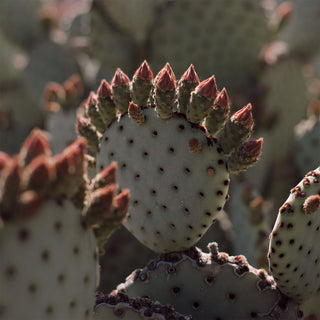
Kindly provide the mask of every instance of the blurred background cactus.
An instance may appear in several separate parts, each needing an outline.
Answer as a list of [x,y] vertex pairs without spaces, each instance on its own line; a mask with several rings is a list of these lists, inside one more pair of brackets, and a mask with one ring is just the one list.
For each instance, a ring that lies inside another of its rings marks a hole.
[[[72,189],[73,150],[79,135],[86,137],[85,172],[86,197],[78,193],[75,201],[85,201],[80,209],[66,194],[62,196],[70,214],[64,218],[67,226],[87,215],[92,227],[85,231],[75,230],[85,247],[90,243],[90,255],[99,247],[100,279],[94,314],[95,270],[99,262],[88,259],[72,280],[82,277],[86,266],[91,269],[90,296],[85,297],[80,284],[63,296],[69,302],[53,304],[49,298],[41,300],[41,307],[28,316],[95,319],[193,319],[320,319],[316,302],[319,297],[319,284],[308,277],[319,278],[317,239],[319,207],[318,188],[320,157],[319,125],[320,105],[320,0],[198,0],[0,0],[0,151],[0,262],[0,286],[16,291],[17,286],[27,288],[27,296],[19,289],[20,298],[33,303],[39,299],[41,283],[47,275],[19,274],[21,260],[12,258],[11,250],[20,250],[20,238],[10,238],[17,228],[30,230],[41,237],[51,223],[45,213],[59,214],[67,209],[56,205],[57,194],[46,193],[43,208],[39,208],[29,189],[40,182],[34,177],[50,172],[52,180],[44,189],[48,193],[53,177],[52,164],[59,158],[68,158],[72,178],[60,179]],[[26,138],[36,127],[45,130],[46,134],[36,131],[41,145],[50,143],[50,151],[33,163],[17,162]],[[117,214],[117,206],[127,209],[120,195],[128,201],[129,213],[122,226],[109,237],[105,232],[120,223],[97,216],[114,197],[112,213]],[[11,319],[15,316],[12,299],[0,294],[0,319]],[[37,213],[27,219],[8,219],[8,203],[19,211],[21,206]],[[63,273],[67,278],[74,262],[70,255],[70,268],[62,272],[51,266],[55,278],[51,280],[58,293],[62,284],[57,278]],[[210,293],[220,307],[214,309],[198,291]],[[58,251],[71,239],[61,237],[52,249]],[[181,139],[176,136],[175,125],[184,127]],[[165,290],[158,296],[158,279]],[[254,287],[244,299],[242,291]],[[31,238],[28,245],[40,251]],[[132,198],[120,192],[128,188]],[[256,304],[256,309],[250,307],[249,298]],[[241,139],[235,145],[230,136]],[[44,230],[37,230],[37,223],[43,225]],[[185,171],[174,180],[180,169]],[[239,135],[239,122],[244,131]],[[194,181],[193,170],[199,173]],[[20,258],[29,257],[25,251]]]

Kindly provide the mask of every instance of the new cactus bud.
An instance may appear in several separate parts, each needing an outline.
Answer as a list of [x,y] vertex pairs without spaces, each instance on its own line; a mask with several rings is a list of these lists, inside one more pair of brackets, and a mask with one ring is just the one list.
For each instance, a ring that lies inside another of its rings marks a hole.
[[195,70],[193,65],[191,64],[190,66],[182,76],[178,83],[178,103],[179,111],[184,114],[186,114],[188,106],[190,102],[190,97],[191,93],[196,87],[200,82],[199,78]]
[[87,101],[86,109],[86,113],[88,117],[90,117],[92,123],[100,133],[103,133],[105,130],[105,124],[103,120],[99,110],[97,106],[97,100],[96,96],[94,92],[91,92]]
[[155,87],[155,92],[154,97],[157,105],[156,109],[158,114],[160,118],[165,120],[171,118],[172,116],[174,106],[176,97],[175,87],[175,80],[174,75],[170,73],[171,67],[167,64],[158,74],[156,78]]
[[254,122],[252,114],[252,105],[248,103],[248,105],[239,110],[235,113],[232,116],[226,124],[222,133],[220,137],[219,142],[223,149],[226,154],[231,154],[239,144],[243,142],[248,139],[251,135],[253,130]]
[[127,112],[128,106],[131,99],[130,88],[130,80],[126,74],[119,68],[118,68],[115,73],[111,83],[111,85],[113,92],[113,98],[116,106],[117,112],[121,115]]
[[147,62],[145,60],[139,68],[138,68],[133,77],[132,86],[132,98],[133,102],[137,104],[139,106],[147,106],[150,97],[151,91],[153,84],[153,74]]
[[204,119],[207,115],[210,109],[214,102],[217,93],[217,89],[215,77],[213,76],[205,80],[200,83],[191,94],[191,99],[187,109],[187,117],[190,122],[200,124]]
[[36,157],[43,154],[44,155],[49,156],[51,155],[51,151],[46,133],[38,129],[34,129],[25,141],[20,151],[20,158],[23,164],[27,165],[29,163]]
[[130,102],[129,106],[128,111],[129,114],[131,119],[139,125],[143,124],[145,120],[145,117],[143,113],[141,108],[136,104],[134,102]]
[[114,102],[112,99],[112,89],[110,85],[106,80],[102,80],[100,85],[97,91],[98,107],[99,110],[102,118],[104,122],[107,127],[116,119],[116,107]]
[[243,143],[238,149],[232,153],[229,159],[228,164],[229,171],[235,173],[239,173],[240,171],[244,171],[248,169],[248,167],[253,165],[258,161],[260,156],[262,152],[263,138],[260,138],[260,139]]
[[217,135],[223,127],[224,126],[226,121],[229,114],[230,108],[229,100],[227,92],[225,88],[223,88],[218,94],[214,102],[214,105],[211,107],[205,120],[205,125],[209,133],[213,136],[217,136]]
[[89,119],[86,118],[78,115],[76,128],[78,133],[86,139],[88,144],[89,148],[95,151],[98,149],[99,139],[99,134],[94,127]]

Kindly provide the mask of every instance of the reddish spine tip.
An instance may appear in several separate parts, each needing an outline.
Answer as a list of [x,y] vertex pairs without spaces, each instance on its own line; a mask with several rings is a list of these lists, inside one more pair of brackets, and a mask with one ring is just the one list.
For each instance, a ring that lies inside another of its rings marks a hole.
[[257,158],[261,155],[263,143],[263,138],[259,138],[259,139],[253,141],[249,141],[245,143],[244,144],[244,150],[250,158]]
[[172,77],[174,81],[176,80],[175,75],[169,63],[167,62],[164,68],[162,69],[166,69],[169,73],[171,77]]
[[119,68],[116,71],[111,83],[112,87],[116,87],[125,86],[129,84],[130,82],[130,80],[126,74]]
[[223,108],[229,108],[230,106],[229,104],[229,100],[227,92],[225,88],[223,88],[218,94],[215,101],[215,104]]
[[215,98],[217,94],[217,88],[215,78],[214,76],[211,77],[203,81],[197,86],[196,91],[200,97],[201,96],[205,97],[210,100],[211,100]]
[[117,163],[116,162],[112,162],[109,166],[99,173],[97,174],[93,180],[94,189],[95,188],[99,188],[104,187],[111,184],[115,184],[116,182]]
[[145,60],[141,65],[136,71],[134,75],[134,78],[144,80],[153,80],[153,74],[148,64]]
[[175,82],[173,78],[170,74],[166,69],[162,69],[159,73],[157,77],[156,87],[163,91],[171,91],[175,90]]
[[195,70],[193,65],[191,64],[190,66],[182,76],[181,79],[181,81],[185,81],[187,82],[199,84],[200,82],[199,78]]
[[87,100],[87,105],[90,109],[90,107],[95,107],[97,103],[97,100],[95,92],[91,91],[89,96]]
[[118,195],[114,197],[114,207],[116,208],[117,212],[118,215],[123,216],[128,212],[129,208],[130,193],[129,190],[125,189],[126,190],[122,190],[122,192]]
[[45,132],[37,128],[32,130],[32,131],[22,146],[20,152],[20,159],[26,164],[28,164],[31,160],[37,156],[42,154],[50,156],[51,154],[51,149]]
[[238,111],[232,116],[232,120],[236,123],[250,129],[253,127],[254,122],[252,112],[252,106],[249,102],[249,104]]
[[4,152],[1,152],[0,150],[0,172],[8,165],[9,165],[11,158],[9,155]]
[[105,99],[112,96],[112,89],[109,83],[104,79],[101,82],[99,87],[97,91],[98,98],[103,99]]

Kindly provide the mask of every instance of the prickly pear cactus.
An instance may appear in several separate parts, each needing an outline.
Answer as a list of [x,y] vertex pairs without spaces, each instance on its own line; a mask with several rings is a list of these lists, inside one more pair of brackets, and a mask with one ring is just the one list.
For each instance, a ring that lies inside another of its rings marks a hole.
[[[320,154],[320,120],[319,115],[312,115],[306,120],[301,121],[295,128],[295,145],[294,154],[295,162],[299,170],[300,174],[302,174],[311,170],[319,165],[319,158],[314,155]],[[320,106],[319,102],[313,102],[318,105],[320,111],[319,105]]]
[[193,63],[201,77],[210,77],[209,70],[214,70],[218,82],[224,84],[232,92],[243,89],[245,83],[252,74],[257,70],[260,52],[269,37],[265,13],[259,1],[241,1],[237,0],[225,2],[219,0],[209,1],[176,0],[171,2],[163,11],[159,17],[159,21],[150,36],[151,46],[149,60],[153,68],[159,68],[168,60],[172,61],[172,67],[179,76],[183,73],[186,65]]
[[23,0],[4,0],[0,2],[0,29],[3,29],[5,34],[14,42],[16,42],[24,47],[30,48],[30,47],[36,40],[41,34],[41,26],[38,14],[40,9],[42,5],[40,0],[31,0],[27,2]]
[[75,58],[66,47],[51,40],[45,40],[38,43],[32,49],[30,55],[28,64],[26,67],[23,77],[25,85],[35,102],[39,104],[41,101],[44,89],[47,84],[52,81],[60,83],[64,82],[72,75],[79,72],[79,69]]
[[218,250],[216,242],[209,245],[210,253],[205,253],[194,247],[185,252],[166,254],[160,256],[152,261],[143,269],[136,270],[129,276],[124,284],[119,285],[116,292],[126,293],[130,298],[142,296],[158,301],[163,304],[171,304],[179,312],[192,315],[196,319],[298,319],[296,307],[278,290],[272,277],[263,269],[258,270],[249,265],[244,256],[231,256]]
[[164,306],[157,302],[156,303],[146,298],[130,298],[124,294],[108,295],[98,294],[97,295],[96,306],[94,311],[95,313],[93,319],[96,320],[111,320],[115,319],[134,320],[193,320],[193,316],[184,316],[174,311],[174,309],[170,306]]
[[147,264],[149,260],[155,258],[156,253],[144,246],[132,235],[128,231],[125,227],[121,227],[120,229],[113,233],[104,246],[105,254],[100,257],[100,279],[99,290],[106,293],[111,291],[120,283],[124,282],[127,275],[135,269],[140,268]]
[[[320,210],[320,190],[319,186],[320,172],[320,167],[309,172],[297,186],[292,189],[288,198],[279,211],[279,213],[272,232],[270,236],[269,257],[270,268],[278,285],[280,290],[285,294],[303,305],[308,305],[310,301],[319,301],[320,275],[320,254],[319,250]],[[319,310],[315,314],[320,317]],[[310,316],[307,312],[304,316]]]
[[44,103],[46,111],[45,128],[50,134],[50,143],[53,153],[61,152],[63,149],[76,140],[77,136],[75,128],[77,116],[78,113],[81,113],[81,108],[77,109],[80,103],[84,89],[83,83],[79,75],[73,75],[61,85],[60,84],[51,82],[46,86],[44,94]]
[[[217,214],[221,211],[228,196],[229,176],[230,172],[240,172],[256,162],[261,152],[262,139],[247,142],[253,129],[252,106],[249,104],[229,117],[229,103],[226,89],[218,91],[214,77],[200,82],[192,65],[177,83],[169,63],[162,69],[153,81],[153,74],[145,61],[134,75],[132,81],[118,68],[110,86],[105,80],[101,84],[96,95],[91,94],[87,107],[87,118],[83,117],[78,119],[78,132],[87,138],[90,146],[97,151],[97,169],[101,170],[109,165],[111,161],[117,161],[119,168],[119,185],[128,187],[131,191],[131,205],[130,212],[124,225],[137,239],[150,248],[158,252],[178,251],[188,248],[198,241],[211,225]],[[186,83],[193,83],[194,87],[187,87]],[[180,99],[182,94],[188,99]]]
[[307,4],[302,0],[291,0],[289,1],[280,0],[276,1],[281,3],[280,6],[291,6],[291,13],[287,23],[279,35],[279,39],[286,42],[290,49],[290,50],[304,58],[308,58],[318,52],[320,48],[319,34],[313,30],[319,30],[320,26],[319,12],[320,8],[320,2],[317,0],[309,0]]
[[[0,270],[0,317],[5,320],[26,318],[31,319],[91,319],[95,296],[95,290],[98,283],[98,252],[97,244],[100,248],[113,229],[119,225],[127,210],[128,200],[127,191],[115,197],[115,165],[111,166],[94,178],[90,184],[86,175],[85,144],[84,139],[79,139],[61,153],[53,156],[44,132],[35,129],[25,142],[17,156],[11,157],[0,151],[0,257],[1,261]],[[90,190],[90,196],[85,200],[87,190]]]
[[132,35],[138,42],[145,41],[150,31],[156,20],[157,9],[157,5],[162,2],[164,2],[167,0],[135,0],[131,1],[121,0],[104,0],[102,1],[93,1],[97,3],[92,6],[99,5],[101,9],[103,9],[107,16],[111,21],[114,24],[125,33]]

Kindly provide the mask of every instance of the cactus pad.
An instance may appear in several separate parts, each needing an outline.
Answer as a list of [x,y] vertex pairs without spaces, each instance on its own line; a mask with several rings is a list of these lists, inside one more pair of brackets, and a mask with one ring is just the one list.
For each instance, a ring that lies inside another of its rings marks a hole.
[[146,296],[163,304],[171,304],[179,312],[190,314],[197,320],[218,319],[298,319],[293,306],[289,306],[286,298],[278,290],[272,277],[268,275],[264,269],[257,270],[249,265],[244,256],[229,256],[228,254],[219,252],[216,243],[211,243],[209,246],[211,253],[204,253],[194,246],[185,252],[162,255],[150,262],[147,267],[135,271],[127,278],[126,283],[119,285],[116,292],[126,293],[130,297]]
[[174,311],[174,309],[170,306],[165,306],[154,302],[146,298],[138,298],[132,299],[123,294],[111,295],[107,295],[97,294],[97,304],[95,308],[95,314],[92,320],[111,320],[115,319],[134,320],[192,320],[193,316],[184,316]]
[[320,188],[319,184],[320,174],[320,168],[308,173],[300,183],[296,187],[292,189],[290,195],[280,210],[272,232],[270,237],[269,258],[270,268],[279,287],[283,293],[299,302],[304,302],[316,295],[319,296],[320,284],[320,252],[319,248],[320,230]]
[[[201,82],[190,94],[189,103],[185,113],[181,112],[179,105],[179,92],[185,92],[181,87],[177,90],[176,80],[170,65],[166,64],[154,79],[153,88],[145,87],[149,97],[148,104],[140,106],[132,101],[126,103],[126,113],[124,113],[124,103],[116,104],[118,120],[106,125],[106,130],[102,136],[98,132],[94,135],[94,118],[80,119],[78,131],[94,143],[100,135],[101,136],[97,155],[97,169],[101,170],[108,166],[111,161],[117,161],[119,168],[119,186],[129,188],[131,192],[130,212],[124,225],[145,245],[158,252],[164,252],[184,250],[196,243],[208,229],[217,215],[221,211],[228,196],[229,177],[228,162],[236,148],[251,135],[253,123],[251,109],[245,108],[246,124],[236,114],[235,118],[239,126],[227,136],[223,134],[223,143],[228,146],[228,155],[220,145],[222,141],[210,135],[202,124],[209,113],[216,105],[216,101],[220,96],[213,76]],[[134,76],[131,85],[127,76],[118,68],[112,82],[114,89],[113,94],[116,101],[121,94],[126,93],[126,100],[131,98],[127,88],[136,88],[137,77]],[[145,79],[151,80],[152,73],[145,61],[141,66]],[[261,151],[261,144],[260,150],[254,157],[256,162]],[[238,131],[245,132],[245,136],[240,134],[241,138],[237,136]],[[91,124],[90,131],[83,126],[84,121],[88,129]],[[229,105],[225,105],[227,112],[229,114]],[[119,92],[124,81],[123,92]],[[233,140],[231,148],[227,142]],[[241,164],[240,157],[236,163]]]

